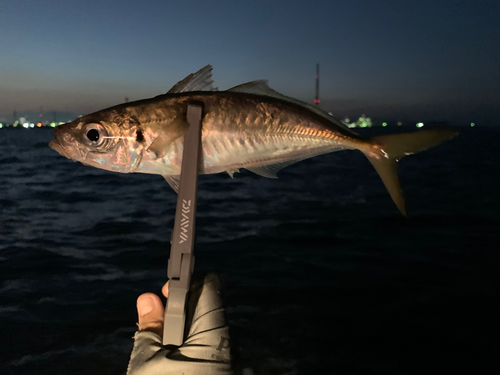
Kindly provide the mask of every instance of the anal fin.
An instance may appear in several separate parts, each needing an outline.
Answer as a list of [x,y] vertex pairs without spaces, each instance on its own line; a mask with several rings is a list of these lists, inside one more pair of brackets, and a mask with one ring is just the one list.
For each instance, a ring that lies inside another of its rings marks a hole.
[[273,168],[273,164],[268,166],[250,167],[245,168],[248,170],[256,174],[267,178],[276,179],[278,178],[277,173],[281,168],[275,169],[277,168]]
[[277,175],[280,170],[290,165],[302,160],[306,159],[310,157],[308,154],[307,156],[303,156],[290,160],[280,162],[261,166],[249,167],[244,167],[248,170],[258,175],[268,178],[274,179],[278,179]]
[[240,172],[239,169],[230,169],[226,171],[231,178],[234,178],[234,173],[238,173]]
[[322,148],[311,150],[307,152],[288,160],[277,162],[271,164],[254,166],[252,167],[243,167],[248,170],[258,175],[269,178],[276,179],[278,178],[277,173],[282,169],[290,165],[295,163],[312,157],[330,152],[337,151],[347,148],[345,147],[336,145],[334,146],[329,146]]
[[171,187],[177,194],[179,193],[180,185],[180,176],[168,175],[162,175]]

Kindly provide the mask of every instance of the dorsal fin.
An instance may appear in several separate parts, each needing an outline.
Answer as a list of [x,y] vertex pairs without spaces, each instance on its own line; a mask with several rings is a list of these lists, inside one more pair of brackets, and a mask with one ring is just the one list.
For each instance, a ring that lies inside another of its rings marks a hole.
[[276,97],[283,97],[285,96],[272,89],[268,85],[267,80],[257,80],[238,85],[227,90],[227,91],[236,92],[246,93]]
[[286,96],[274,90],[269,87],[266,80],[258,80],[242,84],[229,89],[226,91],[253,94],[276,98],[291,103],[301,106],[328,120],[336,125],[348,130],[351,132],[353,131],[339,120],[319,108],[318,107],[291,97]]
[[217,88],[212,87],[213,80],[212,79],[212,65],[207,65],[195,73],[190,74],[185,78],[174,85],[167,93],[167,94],[187,92],[194,91],[217,91]]

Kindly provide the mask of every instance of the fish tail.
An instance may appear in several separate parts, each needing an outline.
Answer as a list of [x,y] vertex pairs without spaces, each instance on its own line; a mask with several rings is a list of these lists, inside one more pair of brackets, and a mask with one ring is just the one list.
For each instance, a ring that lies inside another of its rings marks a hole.
[[419,152],[435,146],[458,135],[458,133],[450,129],[432,129],[409,133],[378,136],[368,139],[370,147],[361,150],[372,164],[381,178],[391,197],[401,213],[407,217],[404,198],[397,174],[397,162],[405,156]]

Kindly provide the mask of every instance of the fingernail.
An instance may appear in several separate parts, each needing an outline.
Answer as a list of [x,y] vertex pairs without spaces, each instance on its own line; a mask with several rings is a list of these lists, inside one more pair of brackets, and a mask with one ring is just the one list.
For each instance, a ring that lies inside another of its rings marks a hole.
[[154,303],[153,299],[149,296],[143,296],[138,300],[137,305],[139,316],[143,317],[144,316],[148,314],[152,311],[154,307]]

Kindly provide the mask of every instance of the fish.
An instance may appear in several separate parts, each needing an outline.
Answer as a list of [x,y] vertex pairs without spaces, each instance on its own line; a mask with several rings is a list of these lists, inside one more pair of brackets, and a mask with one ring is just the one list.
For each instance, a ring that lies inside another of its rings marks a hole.
[[265,80],[248,82],[223,91],[213,88],[212,67],[208,65],[174,85],[167,93],[153,98],[124,103],[86,115],[75,120],[58,126],[54,130],[54,138],[48,145],[63,156],[93,167],[121,173],[145,173],[162,175],[174,190],[178,193],[184,142],[184,135],[188,126],[186,118],[187,108],[190,104],[202,105],[201,155],[199,166],[199,174],[212,174],[227,172],[231,177],[242,168],[264,177],[275,178],[281,169],[296,162],[316,156],[342,150],[359,150],[366,156],[378,173],[399,211],[406,216],[405,202],[397,173],[397,162],[404,157],[430,148],[458,135],[453,129],[444,128],[423,130],[408,133],[376,136],[369,138],[362,138],[339,120],[315,106],[284,95],[270,88]]

